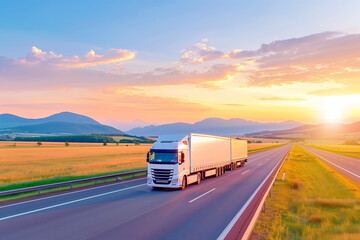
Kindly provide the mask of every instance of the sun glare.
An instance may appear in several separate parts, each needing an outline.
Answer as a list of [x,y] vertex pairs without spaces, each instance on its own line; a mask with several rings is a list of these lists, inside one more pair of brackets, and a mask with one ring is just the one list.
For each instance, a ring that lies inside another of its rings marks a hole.
[[350,95],[346,96],[341,96],[325,97],[323,101],[323,120],[327,123],[332,123],[330,124],[338,123],[342,122],[347,114],[353,107],[357,107],[357,103],[359,102],[359,95]]

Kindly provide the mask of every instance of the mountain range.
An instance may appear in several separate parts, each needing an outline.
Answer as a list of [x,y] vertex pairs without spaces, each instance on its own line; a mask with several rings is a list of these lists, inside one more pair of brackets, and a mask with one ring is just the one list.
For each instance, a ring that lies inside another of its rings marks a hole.
[[227,119],[229,120],[218,118],[208,118],[201,121],[197,122],[193,124],[180,122],[176,123],[166,124],[154,126],[154,125],[143,127],[138,127],[126,132],[128,134],[140,136],[156,136],[164,134],[178,134],[199,133],[216,135],[225,136],[237,136],[253,132],[266,131],[282,130],[287,129],[298,127],[304,124],[294,121],[289,121],[274,123],[264,123],[237,118]]
[[33,119],[25,118],[10,114],[0,114],[0,132],[5,133],[26,133],[49,134],[85,134],[123,134],[123,132],[115,128],[110,126],[104,125],[89,117],[82,115],[69,112],[62,112],[43,118]]
[[251,137],[284,138],[296,138],[300,139],[313,138],[341,138],[345,136],[356,138],[360,137],[360,121],[348,124],[317,124],[313,125],[311,124],[305,125],[290,129],[275,131],[262,131],[245,135]]

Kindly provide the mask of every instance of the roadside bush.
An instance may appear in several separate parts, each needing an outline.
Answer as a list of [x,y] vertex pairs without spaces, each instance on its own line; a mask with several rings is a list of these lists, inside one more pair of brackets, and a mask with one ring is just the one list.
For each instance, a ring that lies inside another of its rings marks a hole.
[[299,179],[293,179],[291,182],[291,188],[297,190],[300,188],[301,183]]
[[70,145],[69,142],[66,141],[65,144],[66,147]]
[[351,140],[346,140],[344,143],[344,145],[359,145],[357,141],[353,139]]
[[37,142],[38,147],[39,146],[42,146],[42,142]]
[[322,222],[322,218],[318,215],[315,214],[311,215],[308,219],[308,223],[320,223]]

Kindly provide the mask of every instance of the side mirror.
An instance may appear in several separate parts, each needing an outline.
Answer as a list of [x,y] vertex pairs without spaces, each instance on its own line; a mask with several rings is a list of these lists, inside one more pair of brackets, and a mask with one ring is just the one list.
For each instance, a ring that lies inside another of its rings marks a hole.
[[149,162],[150,154],[150,152],[148,152],[147,155],[146,162]]

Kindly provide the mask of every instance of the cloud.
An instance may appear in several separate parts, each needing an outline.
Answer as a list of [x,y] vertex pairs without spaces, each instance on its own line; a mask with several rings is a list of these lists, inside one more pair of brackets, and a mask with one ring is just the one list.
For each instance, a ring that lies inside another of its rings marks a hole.
[[221,105],[232,107],[242,107],[246,105],[242,104],[228,103],[230,104],[223,104]]
[[210,46],[208,46],[206,42],[209,40],[203,38],[202,42],[198,43],[197,43],[182,51],[183,53],[182,58],[181,56],[180,62],[184,64],[192,64],[201,63],[205,61],[209,61],[219,59],[224,57],[226,55],[221,51],[215,49],[217,48]]
[[[204,88],[216,90],[223,89],[222,81],[241,80],[241,87],[263,87],[280,86],[285,84],[306,83],[332,83],[340,84],[343,88],[315,91],[309,90],[311,94],[321,95],[326,94],[333,94],[339,91],[343,93],[349,92],[353,93],[360,77],[360,34],[346,34],[334,32],[324,32],[302,37],[275,41],[263,44],[257,49],[252,51],[235,49],[229,52],[221,51],[209,45],[207,40],[197,43],[184,50],[180,62],[166,66],[159,66],[151,70],[140,72],[128,72],[125,65],[115,71],[98,70],[86,68],[86,66],[93,66],[101,64],[118,64],[125,60],[134,58],[136,52],[120,49],[112,49],[103,55],[97,55],[93,50],[81,57],[76,56],[68,58],[53,52],[45,52],[34,46],[26,57],[18,59],[0,58],[0,77],[1,91],[47,90],[65,88],[105,89],[109,88],[139,86],[159,86],[189,84]],[[222,60],[214,63],[213,60]]]
[[39,63],[48,64],[56,66],[76,68],[79,67],[92,66],[116,63],[135,58],[136,52],[128,50],[120,49],[110,49],[106,54],[102,55],[97,55],[94,50],[91,50],[81,57],[75,56],[68,58],[62,57],[64,56],[60,54],[58,55],[51,51],[48,53],[34,46],[33,46],[28,54],[26,58],[20,59],[20,62],[26,64],[26,63],[33,64]]
[[269,101],[306,101],[306,99],[302,98],[293,98],[277,97],[268,97],[266,98],[259,98],[260,100]]
[[[347,34],[336,32],[323,32],[301,37],[275,41],[263,44],[256,50],[243,50],[235,49],[229,52],[220,51],[214,47],[210,46],[204,41],[193,45],[184,51],[181,62],[185,64],[191,64],[220,59],[224,60],[239,60],[245,69],[242,72],[242,78],[247,80],[247,85],[252,86],[267,87],[306,82],[311,83],[322,83],[331,82],[343,84],[349,86],[348,88],[337,89],[344,92],[348,91],[352,92],[352,87],[354,83],[354,79],[359,79],[360,75],[360,34]],[[326,90],[314,94],[325,94]],[[335,90],[330,90],[329,93],[333,94]]]
[[[42,90],[50,90],[75,88],[94,89],[105,89],[111,87],[148,86],[159,86],[183,84],[207,84],[230,79],[240,74],[241,65],[237,64],[217,64],[198,70],[186,71],[180,68],[155,69],[154,71],[149,71],[138,73],[117,73],[85,68],[72,68],[51,64],[45,64],[41,63],[31,64],[16,59],[0,58],[0,84],[5,87],[1,88],[0,91],[19,91]],[[42,58],[43,54],[40,52],[36,59]]]
[[74,103],[70,101],[60,102],[64,99],[52,99],[53,102],[41,103],[10,103],[0,104],[0,108],[23,109],[30,109],[49,110],[60,111],[64,109],[83,109],[85,108],[90,109],[94,107],[99,109],[104,108],[115,110],[119,110],[121,114],[125,111],[120,111],[120,110],[144,111],[169,112],[187,113],[200,112],[206,112],[212,110],[212,108],[208,106],[184,99],[165,97],[151,96],[140,94],[127,94],[123,92],[119,94],[111,94],[101,95],[102,98],[99,98],[95,100],[83,101]]
[[350,34],[346,35],[341,33],[326,32],[308,36],[273,42],[269,44],[263,44],[260,49],[253,51],[241,52],[233,56],[233,58],[245,58],[250,57],[256,59],[256,68],[251,70],[247,71],[249,81],[248,84],[252,86],[267,86],[289,84],[300,82],[320,83],[331,82],[346,84],[351,84],[353,79],[360,77],[360,72],[354,71],[360,63],[360,34]]

